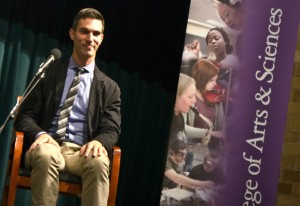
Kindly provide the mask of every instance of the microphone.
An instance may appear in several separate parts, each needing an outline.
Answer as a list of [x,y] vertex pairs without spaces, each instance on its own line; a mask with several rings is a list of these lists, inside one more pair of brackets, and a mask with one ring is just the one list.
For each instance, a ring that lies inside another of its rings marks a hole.
[[55,48],[50,51],[50,55],[39,67],[39,69],[36,75],[37,76],[44,72],[45,70],[52,62],[61,58],[61,51],[59,49]]

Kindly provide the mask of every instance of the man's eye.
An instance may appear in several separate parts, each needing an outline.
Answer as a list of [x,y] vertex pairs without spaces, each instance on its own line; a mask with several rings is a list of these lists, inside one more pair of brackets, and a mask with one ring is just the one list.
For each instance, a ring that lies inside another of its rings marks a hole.
[[86,30],[81,30],[80,32],[83,34],[87,34],[90,33]]
[[101,32],[93,32],[94,37],[95,36],[97,36],[101,35]]

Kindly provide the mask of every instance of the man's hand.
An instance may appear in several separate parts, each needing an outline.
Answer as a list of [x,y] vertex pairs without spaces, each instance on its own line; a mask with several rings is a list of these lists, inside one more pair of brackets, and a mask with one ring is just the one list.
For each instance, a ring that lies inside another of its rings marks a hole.
[[200,184],[199,184],[197,189],[208,190],[208,189],[212,189],[216,187],[216,184],[212,181],[208,180],[206,181],[200,181]]
[[85,157],[88,157],[91,152],[93,157],[104,155],[105,156],[107,156],[107,152],[106,150],[100,142],[96,140],[92,140],[94,141],[89,142],[82,147],[80,151],[80,155],[85,155]]
[[34,142],[31,146],[30,149],[30,151],[34,149],[37,146],[41,144],[47,143],[52,144],[58,147],[60,147],[58,143],[49,135],[46,133],[44,133],[40,135],[39,136]]

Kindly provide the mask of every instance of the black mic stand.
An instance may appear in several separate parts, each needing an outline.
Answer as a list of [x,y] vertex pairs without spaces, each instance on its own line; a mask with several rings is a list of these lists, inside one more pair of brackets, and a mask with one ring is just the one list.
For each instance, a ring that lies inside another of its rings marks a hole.
[[8,121],[13,119],[15,114],[18,109],[22,104],[31,92],[40,81],[42,79],[45,77],[45,70],[41,71],[39,69],[37,73],[31,81],[29,85],[27,87],[23,95],[22,95],[23,97],[20,101],[16,103],[16,104],[11,111],[0,128],[0,134],[1,134],[3,130],[8,122]]

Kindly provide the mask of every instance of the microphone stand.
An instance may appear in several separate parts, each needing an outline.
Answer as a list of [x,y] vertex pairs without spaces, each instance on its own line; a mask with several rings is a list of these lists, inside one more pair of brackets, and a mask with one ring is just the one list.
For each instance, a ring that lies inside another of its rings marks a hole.
[[8,121],[13,119],[15,114],[18,109],[22,104],[31,92],[40,81],[42,79],[45,77],[45,70],[41,71],[39,70],[30,83],[27,87],[23,95],[22,94],[23,98],[21,99],[22,100],[16,103],[16,104],[11,111],[0,128],[0,134],[1,134],[3,130],[8,122]]

